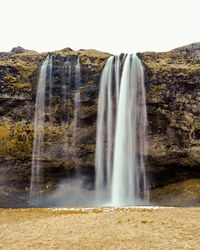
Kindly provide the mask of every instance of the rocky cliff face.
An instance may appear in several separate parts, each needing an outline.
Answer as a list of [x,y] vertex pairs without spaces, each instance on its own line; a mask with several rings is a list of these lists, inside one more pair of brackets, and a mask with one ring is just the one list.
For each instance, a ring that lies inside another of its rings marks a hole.
[[[138,54],[145,68],[145,82],[147,99],[148,119],[149,157],[147,167],[151,182],[154,187],[162,186],[189,178],[200,177],[199,165],[200,161],[200,51],[200,43],[183,47],[164,53],[147,52]],[[96,133],[96,121],[98,97],[98,89],[102,70],[110,54],[91,50],[84,50],[74,51],[67,48],[60,51],[49,53],[53,57],[52,80],[53,97],[51,102],[46,101],[45,132],[45,141],[43,146],[45,154],[43,161],[44,171],[43,169],[44,182],[53,187],[62,177],[73,174],[73,170],[92,175],[94,171],[94,157]],[[11,186],[24,191],[25,187],[29,187],[31,171],[31,162],[34,126],[33,125],[36,93],[39,69],[47,54],[28,51],[18,47],[7,53],[5,52],[0,53],[0,187]],[[81,65],[80,108],[80,115],[75,132],[77,139],[75,143],[73,139],[74,129],[74,96],[77,92],[74,82],[75,72],[71,72],[71,84],[69,88],[69,94],[67,98],[63,98],[63,81],[67,81],[67,77],[63,71],[64,62],[70,59],[73,65],[79,56]]]
[[[42,164],[43,168],[44,184],[48,183],[53,186],[62,178],[72,173],[74,170],[93,173],[94,171],[94,158],[96,131],[96,115],[98,99],[98,87],[102,70],[110,54],[100,52],[93,50],[84,50],[74,51],[69,48],[50,53],[53,59],[52,76],[52,97],[51,101],[46,101],[45,129],[44,142],[42,146],[44,151],[43,160]],[[46,57],[48,53],[39,53],[32,51],[27,51],[20,48],[15,48],[9,53],[0,53],[0,157],[0,168],[1,184],[8,187],[13,186],[18,189],[23,190],[30,185],[31,165],[33,142],[35,102],[39,72],[39,68]],[[76,127],[74,127],[74,97],[77,92],[75,85],[75,64],[80,57],[81,69],[80,105],[79,116]],[[64,73],[64,63],[70,60],[71,68],[70,85],[67,90],[67,95],[63,90],[63,83],[69,82],[69,76]],[[73,136],[74,132],[76,134],[75,143]],[[49,76],[49,72],[47,72],[47,79]]]
[[[192,175],[199,176],[198,169],[200,161],[200,138],[199,134],[200,128],[200,106],[199,102],[200,98],[200,43],[198,43],[176,49],[168,52],[162,53],[147,52],[138,54],[144,65],[145,69],[145,82],[147,94],[148,115],[149,127],[149,160],[152,171],[151,175],[153,179],[157,179],[156,182],[160,185],[177,180],[183,180],[184,176],[188,176]],[[161,174],[160,174],[163,170],[163,179]],[[159,178],[156,178],[158,173]]]

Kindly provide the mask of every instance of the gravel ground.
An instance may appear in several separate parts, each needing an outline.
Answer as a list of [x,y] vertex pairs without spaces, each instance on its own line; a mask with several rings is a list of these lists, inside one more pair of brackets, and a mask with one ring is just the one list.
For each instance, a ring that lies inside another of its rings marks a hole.
[[77,208],[23,209],[0,209],[0,249],[60,249],[148,249],[200,249],[200,208],[172,208],[168,207],[164,208],[135,208],[131,207],[127,208]]

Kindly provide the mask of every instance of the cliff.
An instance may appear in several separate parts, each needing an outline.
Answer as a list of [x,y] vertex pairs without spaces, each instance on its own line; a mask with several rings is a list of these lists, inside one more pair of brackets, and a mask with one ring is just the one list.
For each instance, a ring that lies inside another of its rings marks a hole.
[[[183,180],[184,176],[196,175],[199,176],[200,150],[200,107],[199,103],[200,97],[200,43],[195,43],[190,45],[175,49],[171,51],[162,53],[149,52],[138,54],[144,65],[145,69],[145,82],[147,95],[148,115],[148,120],[149,124],[148,128],[149,136],[149,160],[153,172],[151,174],[152,178],[156,178],[156,172],[159,172],[159,180],[157,180],[161,185],[174,180]],[[160,172],[163,171],[163,176]]]
[[[72,174],[77,169],[81,171],[94,172],[94,158],[96,131],[96,117],[98,98],[98,88],[102,70],[110,54],[92,50],[84,50],[74,51],[68,48],[62,50],[53,52],[51,54],[53,58],[52,77],[52,98],[51,102],[46,101],[45,130],[45,139],[43,147],[45,153],[43,163],[43,167],[44,184],[50,182],[52,188],[62,178]],[[0,53],[0,155],[0,166],[1,186],[12,186],[19,190],[23,190],[30,185],[31,166],[33,142],[34,122],[35,100],[40,67],[48,53],[40,53],[17,48],[7,53]],[[67,82],[69,76],[65,76],[64,71],[64,64],[69,58],[73,66],[76,62],[79,56],[81,64],[80,109],[80,115],[77,126],[74,132],[74,97],[77,92],[75,88],[75,73],[74,66],[72,69],[70,79],[70,89],[67,97],[64,97],[63,88],[63,82]],[[73,137],[76,132],[76,143],[74,146]]]
[[[199,103],[200,97],[200,42],[166,52],[160,53],[151,52],[137,53],[145,68],[145,82],[147,101],[149,154],[147,167],[150,183],[153,187],[160,187],[190,178],[200,178],[199,164],[200,160],[200,107]],[[98,91],[101,74],[104,66],[110,54],[92,50],[85,50],[73,51],[70,47],[62,50],[49,53],[53,56],[52,83],[53,97],[51,101],[46,103],[46,114],[45,141],[43,146],[45,153],[43,176],[44,176],[44,183],[48,183],[53,189],[62,178],[72,174],[75,170],[87,176],[84,186],[93,185],[95,140],[96,136],[96,121],[98,98]],[[1,187],[12,186],[19,190],[24,190],[29,187],[31,171],[31,161],[33,141],[33,129],[35,101],[39,69],[48,53],[39,53],[18,47],[9,52],[0,52],[0,178]],[[75,146],[73,142],[74,124],[73,114],[74,110],[74,96],[77,91],[74,84],[75,72],[71,72],[71,83],[68,97],[63,99],[63,65],[69,57],[74,64],[79,56],[81,65],[80,108],[80,115],[75,132],[77,137]],[[155,196],[152,189],[152,201],[156,200]],[[65,123],[66,115],[69,122]],[[67,136],[64,134],[67,128]]]

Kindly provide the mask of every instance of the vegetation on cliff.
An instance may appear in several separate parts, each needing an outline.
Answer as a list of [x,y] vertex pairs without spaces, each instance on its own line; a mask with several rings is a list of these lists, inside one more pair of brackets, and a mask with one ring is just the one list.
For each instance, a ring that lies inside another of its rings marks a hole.
[[[63,174],[77,167],[90,171],[94,171],[94,158],[96,131],[96,121],[98,98],[98,89],[102,70],[110,54],[92,50],[84,50],[74,51],[69,48],[48,53],[38,53],[34,51],[29,51],[17,47],[10,52],[0,52],[0,162],[9,169],[16,168],[15,173],[19,174],[26,168],[26,184],[29,183],[33,138],[34,133],[33,126],[36,93],[39,69],[47,54],[51,54],[53,59],[52,80],[52,90],[53,96],[51,102],[46,102],[45,129],[45,139],[42,146],[45,152],[44,173],[45,178],[53,182],[53,178],[60,180],[61,174],[55,177],[55,173],[59,172]],[[160,53],[153,52],[137,53],[143,63],[145,70],[145,80],[148,120],[149,155],[147,168],[151,178],[150,183],[157,187],[180,181],[185,176],[199,178],[200,148],[200,42],[169,51]],[[81,99],[80,116],[76,130],[77,143],[73,146],[73,130],[74,96],[77,91],[75,87],[75,71],[71,72],[70,94],[67,98],[63,98],[62,82],[67,79],[63,79],[63,65],[69,58],[72,63],[76,62],[78,57],[80,58],[81,70],[81,78],[80,95]],[[23,183],[25,175],[22,175],[18,180]],[[69,124],[66,124],[65,116],[67,112]]]
[[149,125],[149,144],[151,145],[150,156],[153,167],[158,166],[166,168],[179,166],[190,167],[198,167],[200,162],[199,152],[200,144],[200,139],[199,135],[200,127],[200,107],[199,103],[200,97],[200,43],[197,43],[175,49],[168,52],[157,53],[153,52],[137,53],[144,65],[145,69],[145,82],[147,94],[148,115]]
[[[22,178],[11,178],[7,175],[7,183],[20,182],[22,186],[29,181],[31,172],[30,169],[31,164],[34,130],[34,118],[35,100],[40,66],[49,53],[53,59],[52,80],[52,98],[51,102],[46,101],[46,106],[44,142],[41,146],[44,151],[44,174],[46,181],[56,182],[56,175],[64,175],[76,167],[94,168],[95,139],[98,86],[102,70],[110,54],[92,50],[84,50],[74,51],[69,48],[48,53],[38,53],[34,51],[29,51],[18,47],[7,53],[4,52],[0,53],[0,139],[0,162],[5,163],[8,169],[19,169],[13,172],[17,175],[25,170],[26,176],[22,174]],[[70,94],[65,100],[63,90],[63,82],[67,81],[67,78],[63,78],[63,72],[64,64],[69,58],[72,64],[76,63],[78,57],[80,58],[81,68],[81,79],[80,94],[81,98],[80,117],[76,130],[77,142],[75,146],[73,140],[74,127],[73,123],[74,107],[74,96],[77,91],[74,83],[75,73],[72,69],[70,83]]]

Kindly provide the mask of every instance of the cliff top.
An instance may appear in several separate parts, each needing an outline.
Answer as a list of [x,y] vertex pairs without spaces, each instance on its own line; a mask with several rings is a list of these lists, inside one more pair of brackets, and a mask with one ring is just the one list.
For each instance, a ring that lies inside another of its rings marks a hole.
[[177,48],[174,49],[166,52],[150,52],[138,53],[138,55],[141,60],[148,70],[148,71],[153,73],[155,75],[157,74],[168,75],[170,79],[172,74],[180,77],[184,76],[188,76],[192,74],[196,74],[199,70],[200,60],[200,43],[192,43],[192,44]]

